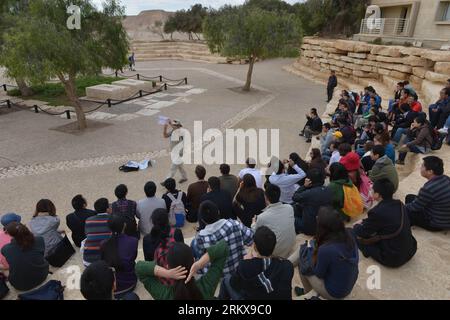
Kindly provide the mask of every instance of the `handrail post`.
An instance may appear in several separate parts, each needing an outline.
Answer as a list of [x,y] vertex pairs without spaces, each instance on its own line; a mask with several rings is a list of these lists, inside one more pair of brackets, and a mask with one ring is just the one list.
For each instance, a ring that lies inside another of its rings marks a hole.
[[1,85],[3,86],[5,92],[7,92],[7,88],[6,84]]
[[158,82],[162,82],[162,75],[159,76],[160,81]]
[[11,103],[9,99],[7,100],[6,101],[8,109],[9,108],[11,108]]
[[111,108],[111,99],[108,98],[107,101],[108,104],[108,108]]
[[39,113],[38,106],[36,105],[33,106],[34,108],[35,113]]
[[164,90],[168,90],[167,83],[165,83],[164,86]]
[[186,77],[184,78],[185,84],[186,86],[188,83],[188,78]]
[[66,110],[66,115],[67,119],[71,119],[70,112],[69,110]]
[[140,80],[140,74],[138,72],[137,76],[137,80]]

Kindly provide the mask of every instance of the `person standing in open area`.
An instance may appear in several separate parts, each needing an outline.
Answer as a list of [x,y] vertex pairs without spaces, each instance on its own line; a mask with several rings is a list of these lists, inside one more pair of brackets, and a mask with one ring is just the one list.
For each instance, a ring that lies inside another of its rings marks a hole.
[[[181,179],[179,181],[180,184],[187,181],[187,174],[183,166],[183,162],[182,161],[184,145],[180,145],[182,146],[178,148],[178,144],[184,144],[183,137],[179,129],[183,127],[179,120],[172,120],[168,119],[167,123],[164,125],[163,134],[163,138],[169,138],[170,144],[170,154],[172,163],[170,168],[170,172],[166,179],[174,177],[178,169],[181,175]],[[173,133],[178,130],[176,137],[172,137]],[[164,186],[163,182],[160,184]]]
[[328,80],[327,89],[327,93],[328,99],[327,97],[327,102],[329,102],[331,101],[333,96],[334,88],[337,87],[337,78],[335,73],[336,72],[332,70],[330,76]]

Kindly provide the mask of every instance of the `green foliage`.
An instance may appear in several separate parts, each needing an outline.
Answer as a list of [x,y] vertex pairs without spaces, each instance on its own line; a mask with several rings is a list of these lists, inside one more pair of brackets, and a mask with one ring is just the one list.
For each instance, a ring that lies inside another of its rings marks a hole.
[[302,3],[298,3],[293,6],[296,14],[300,16],[302,20],[304,30],[306,35],[313,35],[318,33],[325,35],[333,35],[342,34],[348,36],[358,32],[359,30],[361,20],[364,16],[366,7],[369,3],[369,0],[308,0]]
[[208,16],[205,20],[203,28],[205,38],[211,51],[226,56],[231,57],[246,58],[252,56],[260,58],[269,58],[291,56],[294,48],[298,48],[301,43],[302,33],[301,22],[295,15],[286,13],[281,15],[274,11],[267,11],[252,5],[246,4],[242,6],[226,6],[218,10],[211,10]]
[[[74,78],[78,75],[98,74],[102,67],[109,67],[113,69],[117,69],[127,64],[128,42],[125,31],[122,25],[123,10],[115,0],[106,0],[103,12],[98,12],[88,0],[34,0],[30,2],[29,12],[22,12],[15,17],[14,26],[7,30],[4,35],[4,45],[0,57],[0,61],[7,67],[9,76],[28,79],[35,83],[41,83],[51,78],[68,76]],[[78,5],[81,9],[81,30],[69,30],[66,25],[67,16],[66,9],[70,4]]]
[[176,31],[183,33],[193,33],[197,34],[202,32],[202,25],[204,20],[207,15],[207,8],[202,6],[201,4],[195,4],[188,10],[182,10],[178,11],[172,16],[167,20],[164,26],[164,32],[170,34]]

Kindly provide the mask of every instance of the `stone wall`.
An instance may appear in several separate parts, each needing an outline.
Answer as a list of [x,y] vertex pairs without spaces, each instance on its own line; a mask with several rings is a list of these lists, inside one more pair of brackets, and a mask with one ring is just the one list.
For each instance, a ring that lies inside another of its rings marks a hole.
[[394,88],[396,83],[400,81],[409,80],[415,89],[421,93],[421,101],[426,105],[434,102],[439,96],[439,91],[444,87],[446,82],[450,77],[450,51],[431,50],[411,47],[395,46],[374,45],[363,42],[344,40],[330,40],[311,37],[305,37],[301,50],[301,56],[298,61],[299,64],[327,74],[331,70],[335,70],[338,76],[346,78],[358,84],[364,85],[380,82],[390,88]]

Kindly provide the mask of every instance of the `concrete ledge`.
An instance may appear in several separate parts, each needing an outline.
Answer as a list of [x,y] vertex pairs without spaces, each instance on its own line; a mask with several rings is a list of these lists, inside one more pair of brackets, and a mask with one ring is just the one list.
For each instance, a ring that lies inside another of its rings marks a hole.
[[153,87],[152,82],[145,81],[132,79],[123,79],[125,80],[116,81],[112,83],[113,85],[131,88],[133,92],[131,94],[138,92],[140,90],[146,91],[148,92],[153,91]]
[[127,98],[133,94],[135,90],[132,88],[127,86],[111,85],[106,84],[98,85],[86,88],[86,94],[88,99],[94,99],[105,100],[109,99],[118,100],[123,100]]

